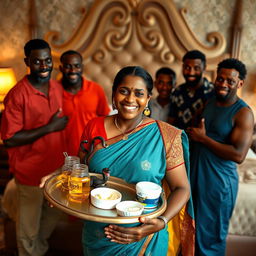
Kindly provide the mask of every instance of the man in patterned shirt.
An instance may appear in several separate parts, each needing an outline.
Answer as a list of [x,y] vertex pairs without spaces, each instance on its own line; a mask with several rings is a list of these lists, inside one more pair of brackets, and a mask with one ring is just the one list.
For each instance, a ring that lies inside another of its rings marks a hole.
[[203,75],[206,67],[206,59],[205,55],[201,52],[197,50],[193,50],[186,53],[183,58],[183,75],[186,82],[177,87],[176,88],[173,94],[171,103],[168,121],[171,124],[181,129],[185,129],[191,126],[197,126],[203,109],[208,99],[214,95],[214,89],[213,84],[208,81]]

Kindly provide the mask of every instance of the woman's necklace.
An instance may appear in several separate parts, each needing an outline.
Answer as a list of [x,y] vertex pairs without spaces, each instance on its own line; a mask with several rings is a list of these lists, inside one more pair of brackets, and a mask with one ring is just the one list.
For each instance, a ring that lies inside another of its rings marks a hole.
[[131,135],[135,130],[143,121],[143,119],[136,125],[134,129],[132,129],[132,131],[128,133],[122,131],[122,130],[119,126],[117,122],[117,118],[115,116],[114,121],[114,123],[116,127],[122,134],[123,135],[122,140],[127,140],[129,135]]

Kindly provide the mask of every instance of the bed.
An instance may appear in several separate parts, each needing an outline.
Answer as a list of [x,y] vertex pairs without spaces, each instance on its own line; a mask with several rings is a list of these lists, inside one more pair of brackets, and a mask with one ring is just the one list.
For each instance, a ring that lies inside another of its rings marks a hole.
[[181,83],[182,79],[181,68],[182,58],[187,50],[198,49],[205,53],[207,57],[207,67],[206,74],[210,79],[214,79],[216,66],[219,61],[230,54],[225,52],[226,44],[226,40],[223,35],[217,32],[213,32],[206,35],[209,45],[206,46],[199,42],[184,19],[185,8],[178,12],[175,7],[172,1],[156,0],[110,0],[98,1],[96,0],[88,13],[81,22],[78,27],[69,40],[61,44],[58,44],[59,33],[51,31],[46,34],[45,38],[51,45],[53,52],[55,67],[59,66],[59,57],[64,51],[72,49],[79,51],[82,55],[84,60],[84,73],[87,78],[97,82],[103,87],[109,100],[111,96],[111,87],[114,76],[121,67],[129,65],[140,65],[150,72],[153,77],[158,68],[165,66],[173,68],[177,75],[177,84]]

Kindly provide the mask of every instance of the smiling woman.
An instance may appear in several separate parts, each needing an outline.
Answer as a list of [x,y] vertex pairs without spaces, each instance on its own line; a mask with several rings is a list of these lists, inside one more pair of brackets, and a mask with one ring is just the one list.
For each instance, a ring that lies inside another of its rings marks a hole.
[[[147,71],[137,66],[128,66],[118,72],[113,82],[112,93],[113,106],[119,111],[116,115],[101,117],[91,120],[85,128],[82,140],[87,140],[86,150],[93,148],[89,155],[80,151],[80,156],[87,161],[91,172],[101,173],[102,168],[108,167],[111,172],[111,176],[119,177],[129,183],[135,184],[141,181],[153,182],[161,186],[165,177],[165,179],[171,192],[166,210],[161,217],[151,219],[140,217],[138,223],[132,224],[118,225],[90,222],[85,222],[83,233],[83,239],[84,255],[128,255],[166,255],[168,247],[168,235],[166,223],[176,215],[188,201],[190,192],[186,171],[186,162],[188,158],[187,137],[182,131],[166,123],[149,118],[143,114],[150,99],[153,87],[153,80]],[[193,255],[193,213],[192,211],[183,218],[187,225],[180,224],[182,231],[178,229],[170,231],[170,236],[179,233],[186,244],[182,249],[190,253],[186,255]],[[94,140],[99,135],[104,141],[105,148],[99,143],[93,146]],[[186,226],[186,231],[182,228]]]
[[[143,74],[139,67],[135,68],[131,67],[127,67],[127,68],[120,71],[114,81],[113,92],[113,102],[114,106],[118,109],[118,113],[114,120],[115,120],[115,125],[118,130],[118,132],[127,133],[131,130],[136,128],[139,124],[143,123],[143,111],[148,105],[151,95],[153,87],[153,83],[152,79],[147,73]],[[117,88],[116,84],[120,82]],[[138,76],[141,75],[142,77]]]

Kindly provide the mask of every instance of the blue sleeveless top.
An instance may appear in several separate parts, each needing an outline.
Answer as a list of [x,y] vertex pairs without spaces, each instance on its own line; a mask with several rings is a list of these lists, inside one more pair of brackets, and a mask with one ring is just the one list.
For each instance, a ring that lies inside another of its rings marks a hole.
[[[205,123],[206,133],[209,137],[218,142],[228,144],[229,142],[229,136],[234,126],[233,119],[236,114],[240,109],[244,107],[249,107],[242,99],[238,99],[235,103],[228,107],[218,106],[216,103],[216,99],[215,97],[210,100],[205,109],[203,113],[203,118],[205,118]],[[230,175],[230,170],[236,170],[236,163],[232,161],[228,160],[224,160],[224,159],[217,156],[213,153],[207,148],[203,146],[203,150],[210,151],[210,152],[206,153],[211,155],[211,161],[215,162],[215,165],[222,169],[223,172]],[[232,174],[236,176],[236,172]]]
[[[225,243],[228,230],[229,218],[230,218],[234,207],[238,189],[238,180],[237,167],[234,161],[224,159],[218,156],[203,144],[196,142],[191,145],[193,145],[191,161],[191,183],[194,199],[196,222],[196,231],[198,254],[211,256],[216,255],[225,256]],[[243,100],[239,99],[233,104],[227,107],[217,106],[215,96],[207,105],[203,113],[203,117],[205,121],[206,134],[212,139],[221,143],[229,144],[229,138],[234,126],[234,117],[240,109],[248,106]]]

